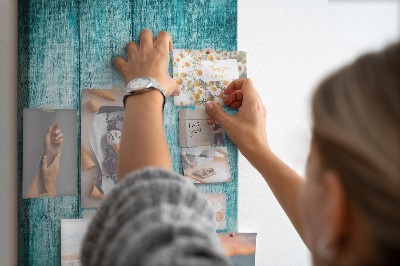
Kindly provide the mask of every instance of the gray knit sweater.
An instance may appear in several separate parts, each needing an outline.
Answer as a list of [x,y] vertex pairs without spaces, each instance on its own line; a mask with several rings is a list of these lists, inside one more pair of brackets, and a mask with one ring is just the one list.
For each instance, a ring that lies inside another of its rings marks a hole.
[[216,265],[220,266],[231,265],[228,259],[223,255],[215,229],[215,215],[211,205],[206,198],[197,191],[193,184],[175,172],[156,168],[147,168],[132,173],[108,195],[92,221],[82,244],[81,259],[83,265],[91,266],[112,265],[169,266]]

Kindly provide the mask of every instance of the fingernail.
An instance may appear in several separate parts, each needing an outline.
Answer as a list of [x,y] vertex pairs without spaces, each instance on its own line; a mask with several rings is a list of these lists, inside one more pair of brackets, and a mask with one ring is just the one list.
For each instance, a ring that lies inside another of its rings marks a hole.
[[208,102],[205,107],[207,111],[211,111],[214,107],[214,105],[210,102]]
[[179,95],[182,91],[181,86],[178,85],[177,95],[178,94]]

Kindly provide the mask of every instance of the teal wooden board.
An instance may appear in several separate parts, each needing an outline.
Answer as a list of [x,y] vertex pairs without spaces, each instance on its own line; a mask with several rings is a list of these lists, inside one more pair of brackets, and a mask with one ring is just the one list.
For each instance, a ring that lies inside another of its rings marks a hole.
[[[196,49],[209,48],[216,50],[237,50],[237,0],[193,1],[186,0],[158,1],[153,0],[143,1],[124,0],[106,1],[97,0],[93,1],[63,0],[54,1],[40,0],[19,0],[18,5],[18,49],[19,59],[18,97],[19,101],[18,114],[18,218],[19,232],[18,236],[19,250],[18,255],[19,265],[60,265],[60,219],[81,218],[89,210],[80,208],[80,197],[66,197],[39,199],[22,199],[22,148],[23,108],[39,108],[48,105],[58,108],[77,108],[79,125],[80,91],[85,88],[98,88],[111,89],[116,85],[123,86],[123,80],[112,65],[112,60],[116,55],[125,56],[125,44],[131,40],[139,41],[139,31],[146,27],[156,33],[162,30],[170,32],[174,40],[174,48]],[[237,231],[237,186],[238,182],[237,149],[228,139],[227,144],[233,183],[196,185],[200,191],[208,193],[227,193],[227,232]],[[171,97],[167,102],[165,112],[165,130],[173,159],[175,171],[181,172],[180,149],[178,143],[178,111],[180,107],[174,107]],[[78,127],[77,145],[80,145],[80,128]],[[225,107],[232,115],[235,111]]]

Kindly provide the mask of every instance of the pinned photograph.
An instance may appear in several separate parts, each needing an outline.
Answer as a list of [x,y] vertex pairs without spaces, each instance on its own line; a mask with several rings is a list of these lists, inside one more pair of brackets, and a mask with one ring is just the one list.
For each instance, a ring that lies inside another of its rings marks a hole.
[[233,265],[238,266],[255,266],[256,239],[257,233],[219,233],[220,242],[223,250],[225,254],[231,261]]
[[184,176],[189,178],[192,182],[197,183],[211,183],[232,182],[229,165],[227,149],[226,147],[213,148],[209,147],[197,147],[193,148],[182,148],[181,152],[182,156],[182,165]]
[[204,194],[211,203],[215,211],[215,217],[217,225],[216,231],[217,230],[223,230],[227,228],[226,223],[227,218],[226,217],[226,194],[224,193],[210,193],[208,194]]
[[82,242],[87,231],[89,225],[91,221],[90,219],[61,219],[61,266],[78,266],[82,265],[80,259],[80,253]]
[[225,146],[225,131],[219,123],[208,114],[206,110],[202,110],[180,109],[179,112],[179,137],[180,147],[192,147],[215,146]]
[[223,101],[225,97],[224,91],[229,83],[236,79],[247,77],[247,59],[246,52],[242,51],[222,51],[200,50],[189,50],[177,49],[172,51],[173,58],[172,62],[173,68],[173,76],[177,83],[181,87],[182,91],[178,96],[174,96],[174,105],[188,106],[193,105],[205,105],[208,100],[224,106]]
[[81,116],[81,208],[94,208],[99,207],[102,201],[118,182],[118,160],[122,126],[124,115],[124,110],[122,102],[123,94],[123,90],[87,89],[83,89],[81,95],[82,99]]
[[37,109],[25,108],[23,111],[23,170],[22,193],[23,198],[53,197],[66,196],[77,196],[77,111],[74,109],[54,110],[50,112]]

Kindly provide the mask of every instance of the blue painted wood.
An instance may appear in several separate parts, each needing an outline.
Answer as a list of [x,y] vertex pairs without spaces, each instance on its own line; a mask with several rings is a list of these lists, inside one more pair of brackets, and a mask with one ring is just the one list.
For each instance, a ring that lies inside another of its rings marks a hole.
[[[216,0],[212,1],[176,0],[165,1],[149,0],[136,1],[132,0],[60,0],[56,1],[38,0],[20,0],[18,11],[19,40],[18,45],[19,62],[18,97],[19,101],[18,114],[18,187],[19,265],[60,265],[60,219],[82,218],[87,210],[81,209],[79,197],[67,197],[40,199],[22,199],[22,144],[23,108],[39,108],[45,105],[50,105],[59,108],[77,108],[79,122],[80,92],[82,88],[111,88],[115,85],[123,85],[122,79],[112,65],[112,60],[116,55],[125,56],[125,44],[131,40],[138,41],[140,29],[148,28],[155,32],[166,30],[173,36],[175,48],[195,49],[210,48],[217,50],[236,50],[237,7],[236,0]],[[210,193],[222,192],[227,194],[228,229],[223,231],[237,231],[237,186],[238,182],[237,149],[228,139],[227,144],[233,183],[196,185],[200,191]],[[173,159],[175,171],[181,172],[180,150],[178,143],[178,111],[180,107],[174,107],[172,99],[168,99],[165,111],[165,130]],[[81,144],[79,126],[77,145]],[[233,110],[225,107],[227,111],[233,114]]]
[[18,119],[19,123],[18,136],[18,217],[19,232],[18,237],[19,250],[18,255],[19,265],[58,265],[60,261],[60,219],[78,218],[78,197],[65,197],[41,199],[22,199],[22,148],[23,108],[36,108],[49,105],[59,108],[77,108],[79,101],[79,13],[77,2],[68,0],[51,1],[41,0],[26,1],[20,0],[19,5],[19,99]]

